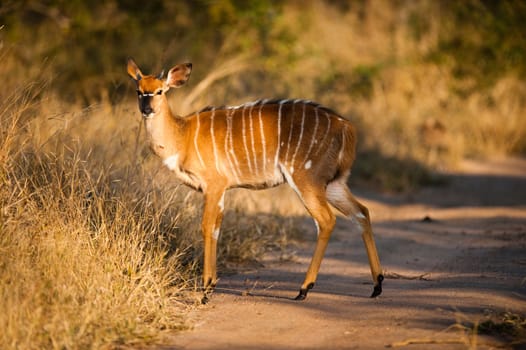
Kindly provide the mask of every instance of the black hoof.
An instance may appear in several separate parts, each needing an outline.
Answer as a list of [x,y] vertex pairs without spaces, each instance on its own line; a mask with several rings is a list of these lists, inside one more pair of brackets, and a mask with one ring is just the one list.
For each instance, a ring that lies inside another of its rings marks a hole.
[[216,283],[212,283],[212,279],[209,279],[206,284],[205,287],[202,288],[203,296],[201,300],[201,302],[203,305],[208,303],[210,299],[210,295],[213,293],[216,286]]
[[380,274],[377,279],[378,280],[378,284],[374,287],[373,294],[372,292],[371,298],[374,298],[378,296],[382,293],[382,283],[384,279],[384,276]]
[[205,282],[203,283],[204,289],[204,290],[208,290],[212,289],[213,290],[215,288],[216,284],[217,283],[213,282],[212,278],[210,278]]
[[300,293],[296,296],[294,300],[301,301],[306,299],[307,294],[308,290],[304,289],[300,289]]
[[301,301],[306,299],[307,294],[309,290],[313,288],[314,284],[315,283],[311,283],[304,289],[300,289],[300,293],[298,295],[294,300],[296,300]]
[[204,288],[203,294],[203,298],[202,296],[201,302],[203,305],[208,303],[210,301],[210,297],[211,295],[214,291],[214,287],[213,287],[210,286],[205,289]]

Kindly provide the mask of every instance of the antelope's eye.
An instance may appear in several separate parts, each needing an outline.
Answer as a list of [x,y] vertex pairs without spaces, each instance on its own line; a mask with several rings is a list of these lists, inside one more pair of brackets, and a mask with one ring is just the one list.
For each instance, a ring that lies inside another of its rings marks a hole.
[[162,90],[158,90],[156,93],[157,95],[161,95],[163,91]]
[[140,90],[135,91],[137,92],[138,96],[138,97],[142,97],[143,94],[142,93]]

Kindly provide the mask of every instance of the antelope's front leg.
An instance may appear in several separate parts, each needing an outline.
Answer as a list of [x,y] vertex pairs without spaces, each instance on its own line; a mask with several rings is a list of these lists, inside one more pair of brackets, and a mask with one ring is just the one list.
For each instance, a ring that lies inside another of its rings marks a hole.
[[205,194],[205,199],[203,216],[202,221],[202,230],[204,245],[203,280],[204,295],[203,302],[205,304],[208,300],[207,296],[213,289],[217,282],[216,262],[217,240],[219,236],[220,228],[223,215],[224,205],[224,190],[219,191],[212,191]]

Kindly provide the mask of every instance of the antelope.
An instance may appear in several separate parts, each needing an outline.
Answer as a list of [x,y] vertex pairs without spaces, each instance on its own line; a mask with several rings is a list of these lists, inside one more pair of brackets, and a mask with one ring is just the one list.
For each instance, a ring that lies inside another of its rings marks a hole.
[[144,75],[131,57],[127,63],[127,72],[136,84],[139,108],[144,122],[151,149],[183,183],[204,194],[204,208],[201,226],[204,243],[204,257],[202,279],[204,293],[203,302],[208,301],[207,294],[213,290],[217,282],[216,263],[216,250],[224,209],[225,192],[231,188],[239,187],[255,189],[270,188],[287,182],[297,194],[315,223],[317,230],[317,241],[310,265],[296,300],[304,300],[314,285],[336,218],[330,204],[346,217],[359,223],[363,231],[362,236],[366,249],[374,283],[373,298],[381,294],[383,275],[372,231],[369,210],[352,195],[346,183],[355,156],[356,134],[354,126],[347,120],[328,108],[307,100],[260,100],[236,106],[218,107],[208,107],[184,117],[174,115],[169,107],[166,94],[170,88],[179,88],[187,82],[192,70],[192,63],[179,64],[170,69],[165,80],[160,76]]

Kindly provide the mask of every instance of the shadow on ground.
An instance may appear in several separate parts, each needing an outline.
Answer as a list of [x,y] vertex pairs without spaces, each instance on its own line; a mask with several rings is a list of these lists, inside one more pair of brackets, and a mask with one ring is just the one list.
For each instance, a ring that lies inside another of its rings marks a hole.
[[[301,228],[304,239],[293,246],[292,258],[283,260],[283,255],[270,253],[256,266],[241,266],[236,274],[223,274],[209,305],[196,311],[196,326],[194,331],[177,335],[173,340],[181,349],[207,349],[218,348],[241,349],[317,349],[322,348],[343,349],[376,349],[408,339],[431,340],[439,343],[425,346],[431,349],[465,349],[473,334],[474,325],[493,315],[508,313],[519,315],[526,314],[526,195],[526,161],[514,160],[509,163],[486,164],[455,174],[446,174],[447,185],[423,189],[413,194],[387,195],[355,191],[371,210],[379,254],[387,277],[381,297],[371,300],[372,281],[365,251],[358,228],[351,222],[339,219],[324,259],[316,285],[304,302],[293,301],[303,280],[315,242],[315,227],[307,217],[293,218],[294,225]],[[478,335],[477,349],[490,348],[500,343],[511,349],[510,341],[523,342],[524,338],[511,338],[493,333],[492,337]],[[459,340],[456,344],[440,343],[446,339]]]

